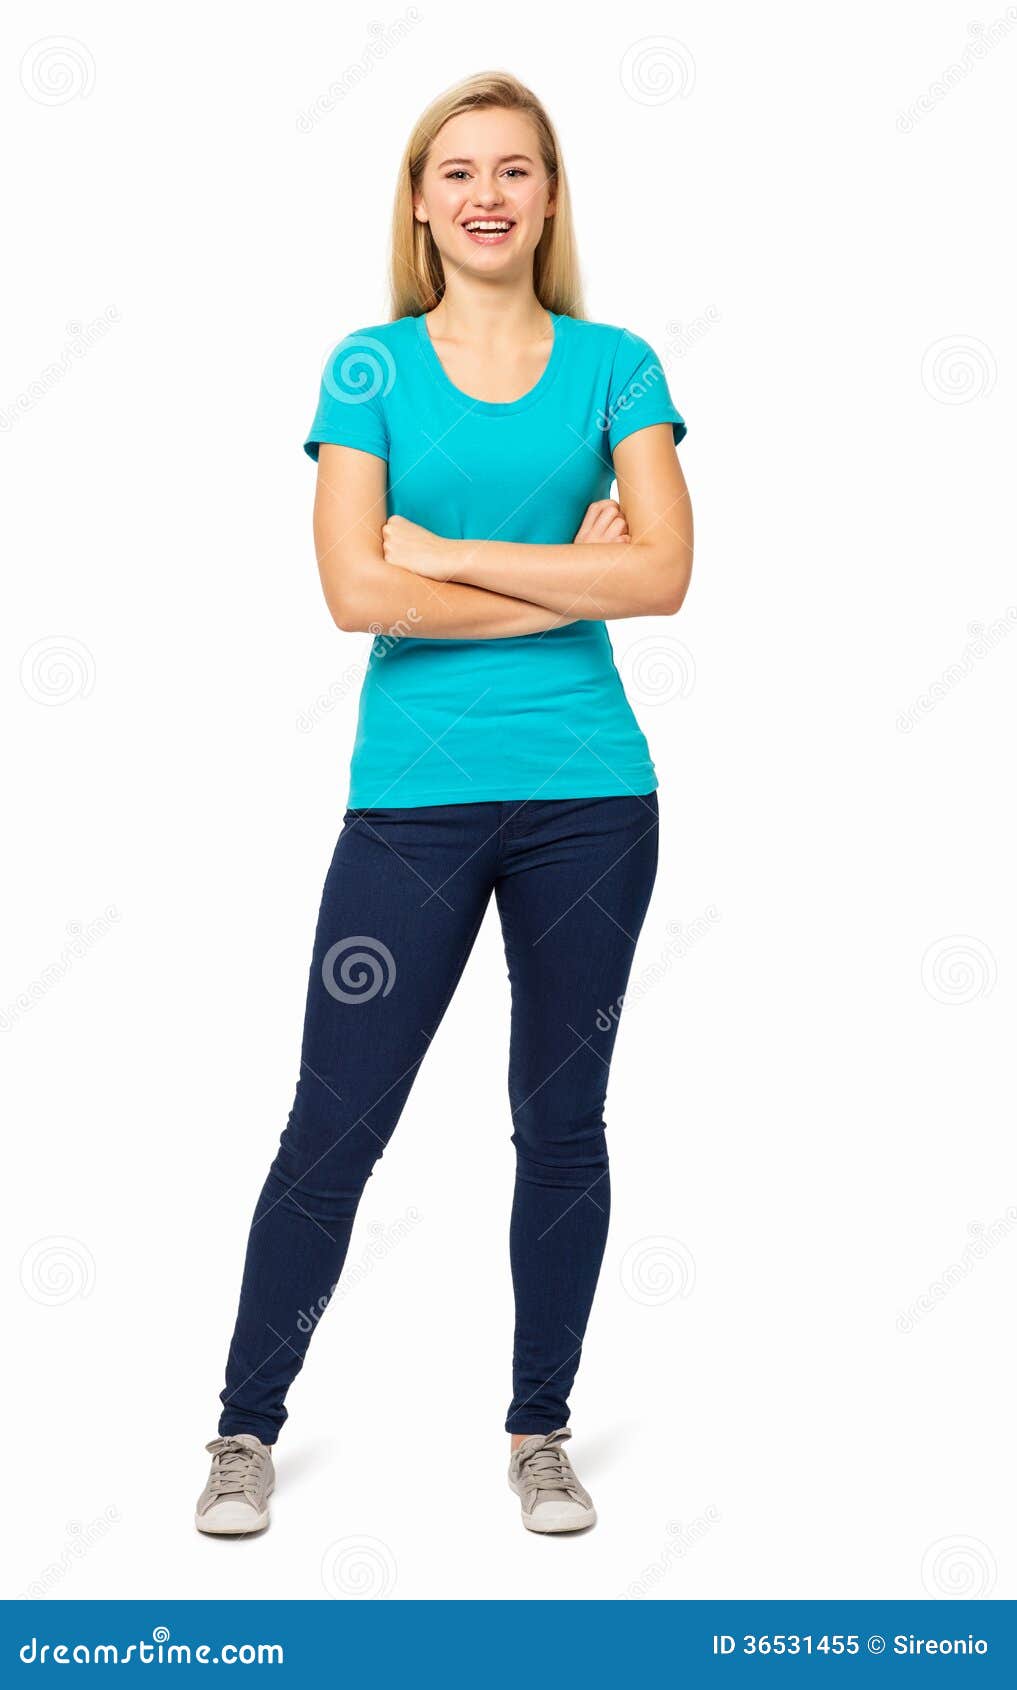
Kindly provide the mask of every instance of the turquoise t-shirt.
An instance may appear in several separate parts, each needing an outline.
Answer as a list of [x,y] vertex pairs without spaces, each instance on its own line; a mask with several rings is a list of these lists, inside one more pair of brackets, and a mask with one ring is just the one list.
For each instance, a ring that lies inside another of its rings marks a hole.
[[[572,542],[590,502],[609,497],[613,476],[612,451],[629,434],[651,424],[671,423],[676,445],[687,432],[652,347],[628,330],[551,313],[555,334],[548,364],[534,388],[512,403],[479,402],[455,386],[444,370],[422,316],[409,316],[357,331],[330,353],[305,451],[316,460],[320,443],[337,443],[372,453],[388,462],[387,509],[446,537],[551,544]],[[414,638],[410,621],[375,635],[362,687],[348,801],[351,808],[384,808],[472,802],[646,794],[658,785],[649,750],[623,689],[605,622],[585,620],[542,633],[485,640]]]

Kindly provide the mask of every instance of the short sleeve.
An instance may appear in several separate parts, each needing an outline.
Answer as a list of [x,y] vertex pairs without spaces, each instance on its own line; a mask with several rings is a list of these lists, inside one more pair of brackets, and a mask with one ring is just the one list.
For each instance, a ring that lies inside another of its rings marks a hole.
[[639,336],[622,329],[612,363],[607,421],[607,448],[611,455],[622,440],[641,429],[654,424],[671,423],[676,446],[687,433],[685,422],[673,402],[661,363],[651,346]]
[[391,352],[381,339],[366,332],[357,332],[344,338],[329,353],[322,373],[317,410],[303,449],[317,461],[320,444],[327,443],[354,447],[387,460],[389,456],[389,438],[384,401],[395,380],[395,362]]

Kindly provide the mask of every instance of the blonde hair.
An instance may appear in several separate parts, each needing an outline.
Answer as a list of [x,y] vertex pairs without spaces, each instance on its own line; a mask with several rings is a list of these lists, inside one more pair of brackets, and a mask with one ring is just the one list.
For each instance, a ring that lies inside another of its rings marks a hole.
[[555,214],[548,218],[534,254],[533,289],[542,307],[557,314],[583,318],[582,289],[568,185],[557,136],[547,111],[535,94],[508,72],[477,73],[452,87],[432,102],[417,121],[403,155],[393,210],[390,276],[390,304],[392,321],[408,315],[418,316],[434,308],[443,296],[445,285],[442,260],[429,225],[418,221],[413,214],[413,195],[418,191],[432,143],[445,123],[463,112],[496,108],[523,112],[531,118],[537,130],[541,158],[556,202]]

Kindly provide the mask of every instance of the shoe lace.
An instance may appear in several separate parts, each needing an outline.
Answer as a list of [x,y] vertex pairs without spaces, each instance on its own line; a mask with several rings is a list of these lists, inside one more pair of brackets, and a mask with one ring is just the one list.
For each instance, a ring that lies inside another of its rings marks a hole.
[[544,1442],[529,1450],[524,1450],[520,1463],[520,1474],[529,1489],[544,1490],[569,1490],[575,1482],[568,1457],[563,1448],[556,1444]]
[[214,1495],[241,1494],[260,1481],[264,1464],[264,1455],[229,1437],[212,1440],[205,1448],[214,1456],[209,1481],[209,1488]]

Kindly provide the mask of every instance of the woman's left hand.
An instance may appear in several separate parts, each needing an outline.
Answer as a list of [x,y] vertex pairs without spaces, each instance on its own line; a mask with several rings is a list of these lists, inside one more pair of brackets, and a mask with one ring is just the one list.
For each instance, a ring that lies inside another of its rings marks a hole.
[[454,543],[401,516],[393,515],[382,526],[383,555],[386,561],[421,576],[440,581],[447,581],[453,573],[452,548]]

